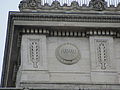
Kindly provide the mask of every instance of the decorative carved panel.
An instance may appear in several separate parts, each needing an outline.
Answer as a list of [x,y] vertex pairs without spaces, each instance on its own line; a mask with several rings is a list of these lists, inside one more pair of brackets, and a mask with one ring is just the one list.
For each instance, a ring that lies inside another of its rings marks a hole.
[[98,66],[103,70],[107,69],[108,65],[109,67],[109,61],[110,59],[109,54],[110,56],[109,51],[109,47],[106,47],[110,45],[109,44],[108,40],[100,39],[95,39],[95,44],[96,54],[97,66]]
[[59,46],[58,47],[56,50],[56,56],[59,61],[65,64],[70,65],[71,65],[78,62],[80,58],[80,53],[78,48],[73,44],[69,43],[64,43],[66,44],[63,44]]
[[25,70],[43,70],[47,68],[46,63],[47,63],[46,60],[46,36],[42,35],[41,36],[37,35],[23,35],[22,40],[21,59],[21,67]]
[[34,40],[30,40],[30,60],[32,61],[33,65],[34,68],[38,68],[38,63],[40,60],[40,50],[39,43],[39,39],[32,39]]
[[[53,0],[51,4],[49,3],[44,3],[42,6],[41,0],[22,0],[19,5],[20,12],[21,11],[33,11],[31,10],[39,11],[44,10],[42,11],[47,10],[58,10],[65,11],[63,10],[69,11],[67,10],[71,11],[69,10],[74,11],[72,10],[82,11],[88,11],[92,10],[101,11],[103,10],[108,11],[114,11],[112,10],[116,11],[120,11],[120,3],[119,5],[118,1],[116,1],[113,3],[112,3],[112,5],[108,6],[110,4],[109,1],[107,3],[106,0],[91,0],[89,1],[89,5],[88,6],[85,2],[81,2],[81,0],[77,1],[74,0],[69,2],[70,4],[70,5],[66,3],[65,2],[62,6],[60,3],[60,1],[54,0]],[[115,6],[117,5],[118,6],[117,7]],[[116,5],[113,5],[114,4],[116,4]],[[64,1],[66,0],[62,0]]]
[[89,4],[90,4],[90,8],[91,7],[95,10],[96,10],[100,11],[105,9],[107,6],[107,2],[104,1],[106,0],[91,0]]
[[113,38],[111,37],[106,37],[102,36],[104,37],[100,36],[91,36],[90,39],[90,46],[91,60],[91,66],[92,64],[91,69],[94,71],[111,71],[115,70],[115,64],[114,66],[115,62],[113,54]]

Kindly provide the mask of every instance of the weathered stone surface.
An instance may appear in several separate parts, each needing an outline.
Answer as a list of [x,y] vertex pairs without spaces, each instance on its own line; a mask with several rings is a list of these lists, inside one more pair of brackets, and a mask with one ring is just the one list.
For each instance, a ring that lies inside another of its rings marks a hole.
[[[112,37],[100,36],[92,36],[88,38],[84,38],[66,37],[46,37],[46,40],[44,35],[23,35],[22,40],[22,50],[21,48],[22,55],[22,59],[21,59],[23,64],[21,64],[19,71],[21,74],[21,76],[18,75],[18,79],[17,83],[18,83],[17,87],[36,87],[40,88],[41,87],[54,89],[59,88],[65,89],[66,85],[74,90],[74,88],[79,87],[79,85],[85,89],[89,88],[90,89],[107,88],[103,86],[105,85],[103,84],[114,84],[113,88],[115,84],[119,84],[119,71],[116,69],[119,68],[116,63],[118,59],[112,54],[115,53],[119,53],[119,48],[117,51],[116,47],[120,44],[116,41],[118,41],[118,39],[113,39]],[[37,66],[35,65],[34,67],[34,63],[30,58],[36,59],[38,55],[40,64],[36,62]],[[78,59],[79,59],[77,62],[73,63],[67,63],[77,58]],[[94,83],[95,85],[90,85],[91,86],[87,85],[90,83]],[[44,57],[45,54],[46,58],[44,60],[40,57]],[[46,65],[47,68],[45,68],[41,65]],[[85,83],[85,85],[81,85],[80,83]],[[75,56],[79,54],[79,58]],[[60,55],[58,53],[58,52],[63,54]],[[63,61],[59,61],[60,58]],[[112,86],[110,87],[106,87],[108,88],[112,88]],[[76,82],[77,86],[73,84],[75,84]],[[100,85],[96,86],[98,83]],[[44,48],[39,48],[39,47],[43,47]],[[37,43],[39,40],[39,44]],[[29,55],[33,55],[32,57]],[[58,59],[57,55],[59,55]],[[68,56],[71,55],[72,57]],[[63,47],[60,46],[62,45]],[[38,48],[35,47],[37,46]],[[37,49],[38,51],[35,50]],[[73,87],[70,86],[72,85]]]
[[108,11],[112,11],[112,10],[116,11],[120,11],[119,6],[119,5],[117,2],[118,6],[116,8],[114,5],[110,5],[110,7],[108,7],[107,3],[110,3],[105,1],[106,0],[93,0],[89,1],[89,5],[87,5],[83,2],[82,1],[82,5],[78,5],[80,4],[76,1],[72,1],[70,5],[69,5],[66,3],[65,2],[62,6],[60,3],[60,2],[55,0],[55,2],[54,0],[50,6],[48,3],[46,3],[43,5],[41,4],[41,0],[22,0],[19,5],[19,8],[21,12],[30,11],[30,12],[34,11],[38,11],[36,12],[41,11],[49,10],[53,11],[51,10],[62,11],[66,11],[70,10],[73,11],[71,10],[76,11],[76,10],[79,11],[84,11],[82,10],[87,11],[92,11],[90,10],[97,11],[104,11],[102,10]]
[[[120,16],[119,12],[103,12],[95,11],[88,12],[84,11],[80,12],[70,11],[59,12],[53,11],[44,11],[39,12],[10,12],[9,20],[9,24],[5,54],[4,71],[2,76],[3,78],[2,82],[2,86],[7,87],[11,87],[16,85],[17,87],[35,89],[47,89],[56,90],[63,89],[61,90],[88,89],[120,89],[120,67],[119,63],[120,57],[119,53],[120,53],[119,47],[120,45],[120,34],[119,30],[120,26]],[[68,43],[71,45],[66,46],[66,43]],[[60,53],[56,55],[56,51]],[[17,80],[15,80],[17,72]],[[67,63],[71,61],[73,63]],[[57,48],[61,47],[61,49]]]

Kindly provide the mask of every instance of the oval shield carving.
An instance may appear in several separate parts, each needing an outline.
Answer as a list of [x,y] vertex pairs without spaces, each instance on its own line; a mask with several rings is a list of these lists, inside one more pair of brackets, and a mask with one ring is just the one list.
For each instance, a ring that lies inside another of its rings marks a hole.
[[80,58],[80,56],[79,49],[73,44],[70,43],[66,43],[61,45],[56,49],[56,56],[59,61],[65,64],[66,64],[70,65],[78,62]]

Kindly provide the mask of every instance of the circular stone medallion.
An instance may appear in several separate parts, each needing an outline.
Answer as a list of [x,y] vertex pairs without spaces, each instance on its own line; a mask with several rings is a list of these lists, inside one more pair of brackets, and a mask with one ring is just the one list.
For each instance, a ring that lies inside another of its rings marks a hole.
[[70,43],[66,43],[61,45],[56,49],[56,56],[59,61],[65,64],[66,64],[70,65],[78,62],[80,58],[80,54],[78,48],[74,45]]

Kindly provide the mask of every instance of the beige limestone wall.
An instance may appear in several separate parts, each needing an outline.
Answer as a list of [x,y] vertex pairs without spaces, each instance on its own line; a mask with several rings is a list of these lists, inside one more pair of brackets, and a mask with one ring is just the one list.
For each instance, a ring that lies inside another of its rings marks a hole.
[[19,74],[17,77],[17,82],[18,86],[20,86],[25,83],[27,84],[32,83],[32,84],[37,83],[37,84],[44,83],[82,83],[107,84],[116,84],[120,83],[120,64],[119,66],[120,60],[120,47],[119,49],[120,44],[120,40],[112,37],[108,37],[92,36],[88,38],[78,37],[47,37],[44,35],[25,35],[22,37],[21,52],[21,65],[19,70]]

